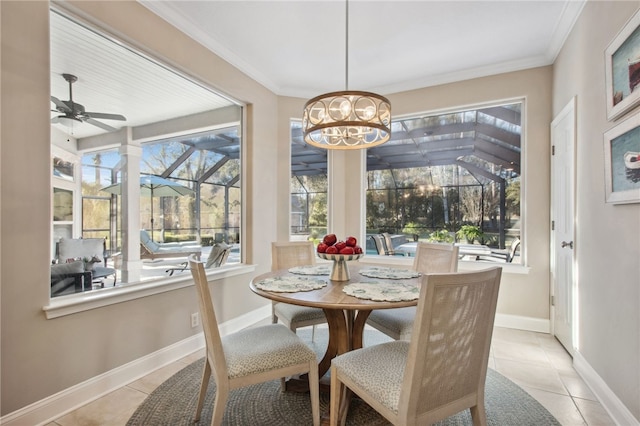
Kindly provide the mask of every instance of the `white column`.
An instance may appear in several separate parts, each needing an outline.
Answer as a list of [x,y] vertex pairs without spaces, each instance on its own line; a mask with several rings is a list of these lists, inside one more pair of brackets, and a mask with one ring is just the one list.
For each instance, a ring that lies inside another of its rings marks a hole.
[[363,248],[365,247],[366,214],[366,149],[358,150],[330,150],[328,154],[328,232],[336,234],[340,240],[350,236],[355,236]]
[[122,283],[135,282],[140,281],[142,265],[140,257],[140,164],[142,149],[138,142],[133,140],[131,134],[131,128],[127,128],[127,137],[120,148],[122,165],[121,174],[122,180],[121,184],[122,240]]

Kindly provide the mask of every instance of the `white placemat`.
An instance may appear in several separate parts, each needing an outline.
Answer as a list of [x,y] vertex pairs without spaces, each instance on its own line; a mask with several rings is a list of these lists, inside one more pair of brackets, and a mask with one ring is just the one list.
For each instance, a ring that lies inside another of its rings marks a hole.
[[289,293],[305,291],[309,291],[325,287],[328,284],[322,280],[317,278],[299,277],[294,276],[292,277],[284,276],[286,277],[277,277],[264,279],[254,284],[257,288],[265,291]]
[[290,273],[302,275],[330,275],[331,265],[305,265],[303,266],[298,266],[287,269]]
[[393,268],[383,267],[368,267],[368,268],[360,270],[361,275],[373,278],[394,279],[407,279],[419,277],[421,274],[415,271],[410,270]]
[[346,285],[342,290],[347,294],[362,299],[377,301],[409,301],[418,299],[419,295],[419,290],[417,286],[409,284],[405,284],[398,282],[362,282]]

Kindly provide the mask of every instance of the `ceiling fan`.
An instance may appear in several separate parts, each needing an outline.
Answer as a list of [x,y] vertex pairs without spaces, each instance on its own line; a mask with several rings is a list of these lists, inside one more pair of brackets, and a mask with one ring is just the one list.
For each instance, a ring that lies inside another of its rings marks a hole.
[[65,124],[76,122],[85,122],[101,128],[108,131],[116,131],[117,129],[101,122],[95,119],[102,119],[126,121],[124,116],[118,114],[114,114],[94,112],[86,112],[84,106],[73,101],[72,90],[72,84],[77,81],[77,77],[70,74],[62,74],[63,78],[69,83],[69,100],[62,101],[51,95],[51,101],[56,105],[56,109],[51,111],[58,112],[64,114],[52,118],[50,122]]

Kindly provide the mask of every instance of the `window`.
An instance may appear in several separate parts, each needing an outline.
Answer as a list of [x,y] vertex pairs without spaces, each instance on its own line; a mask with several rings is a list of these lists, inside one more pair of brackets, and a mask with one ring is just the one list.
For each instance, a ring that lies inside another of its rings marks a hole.
[[[386,232],[393,234],[404,234],[411,239],[479,244],[498,250],[506,250],[511,244],[520,240],[520,175],[521,153],[521,102],[517,102],[455,112],[398,119],[392,122],[392,138],[387,144],[367,150],[367,234]],[[491,256],[471,256],[463,257],[468,260],[490,260]],[[520,262],[518,255],[513,262]]]
[[316,242],[327,233],[327,154],[326,150],[312,147],[303,141],[301,121],[291,121],[291,176],[290,191],[291,195],[290,220],[290,240],[303,240],[310,239]]
[[[368,254],[378,254],[369,236],[384,232],[400,236],[393,241],[411,240],[456,242],[460,244],[475,244],[480,246],[465,251],[482,255],[465,255],[464,260],[493,260],[519,263],[522,257],[519,242],[521,238],[520,215],[521,114],[523,101],[507,103],[438,114],[393,119],[391,141],[367,150],[366,215],[367,249]],[[291,122],[291,237],[316,233],[321,236],[326,232],[326,150],[316,149],[304,144],[300,123]],[[510,253],[511,246],[516,250]]]
[[[116,288],[134,283],[178,276],[186,261],[186,255],[174,254],[146,258],[141,245],[142,262],[128,262],[125,238],[146,232],[155,244],[198,246],[205,261],[213,245],[222,243],[232,246],[227,263],[239,263],[242,214],[241,162],[242,128],[242,107],[187,76],[53,9],[51,21],[52,144],[56,151],[68,153],[78,167],[74,178],[74,164],[57,157],[53,161],[54,180],[64,181],[66,190],[54,189],[54,211],[62,216],[54,218],[54,225],[66,225],[63,231],[54,227],[53,245],[62,238],[104,238],[106,252],[97,254],[107,256],[107,266],[116,269]],[[180,189],[173,194],[158,190],[146,191],[142,185],[144,177],[163,180]],[[122,186],[125,179],[133,179],[140,187],[140,199],[123,199]],[[111,277],[93,283],[92,290],[113,289]],[[70,70],[82,72],[72,83],[61,77]]]

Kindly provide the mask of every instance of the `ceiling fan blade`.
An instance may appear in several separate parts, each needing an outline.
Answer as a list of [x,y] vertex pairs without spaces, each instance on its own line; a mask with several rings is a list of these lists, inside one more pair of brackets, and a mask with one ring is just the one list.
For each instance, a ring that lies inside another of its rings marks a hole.
[[111,132],[111,131],[115,131],[119,130],[117,129],[105,124],[91,118],[85,118],[87,119],[83,119],[83,121]]
[[63,112],[67,112],[71,113],[72,111],[64,102],[53,96],[51,96],[51,100],[56,106],[58,111]]
[[117,114],[100,113],[96,112],[85,112],[84,114],[90,117],[90,118],[105,119],[115,120],[126,121],[126,119],[124,116]]

